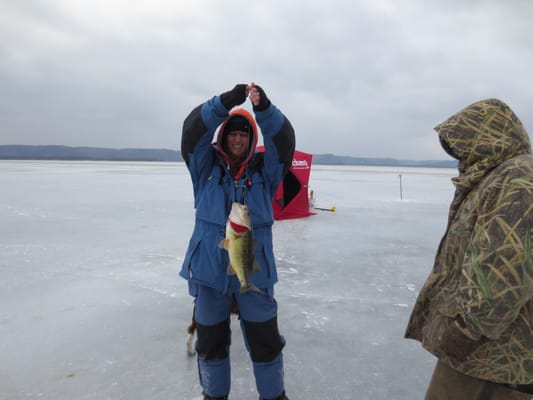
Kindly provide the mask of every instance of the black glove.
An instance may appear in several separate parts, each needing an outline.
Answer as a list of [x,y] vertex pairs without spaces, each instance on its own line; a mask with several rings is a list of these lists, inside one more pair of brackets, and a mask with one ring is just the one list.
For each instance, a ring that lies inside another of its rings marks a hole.
[[270,105],[271,103],[264,91],[260,86],[255,85],[260,97],[260,101],[258,105],[257,106],[253,106],[253,110],[256,111],[263,111],[267,109]]
[[233,89],[224,93],[220,95],[221,102],[227,110],[231,110],[232,108],[245,102],[246,98],[246,94],[247,84],[237,84]]
[[470,355],[481,343],[466,336],[462,331],[460,327],[462,323],[455,321],[448,326],[439,341],[441,350],[449,356],[461,362],[466,361]]

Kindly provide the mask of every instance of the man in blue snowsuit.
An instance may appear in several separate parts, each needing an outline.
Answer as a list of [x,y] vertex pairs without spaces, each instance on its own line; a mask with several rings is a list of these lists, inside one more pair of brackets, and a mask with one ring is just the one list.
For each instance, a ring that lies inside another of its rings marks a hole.
[[[275,192],[292,162],[295,146],[294,131],[288,119],[270,102],[262,88],[253,84],[237,84],[233,89],[212,98],[194,109],[184,121],[181,150],[192,179],[196,212],[194,229],[180,274],[188,282],[190,294],[196,299],[194,316],[197,328],[197,346],[199,377],[205,399],[227,399],[231,382],[229,351],[231,338],[230,323],[230,309],[233,300],[238,306],[245,343],[251,357],[257,389],[261,399],[288,400],[285,393],[282,349],[286,342],[277,329],[277,308],[273,288],[277,278],[272,239],[273,212],[272,201]],[[257,244],[253,255],[262,268],[251,276],[251,281],[260,291],[239,292],[240,284],[235,275],[228,275],[229,255],[219,244],[225,238],[225,226],[233,201],[248,205],[253,228],[253,236]],[[251,100],[256,121],[250,113],[243,109],[231,110],[245,102],[248,96]],[[257,124],[262,130],[265,152],[255,152],[258,139]],[[219,127],[216,143],[211,143],[217,127]]]

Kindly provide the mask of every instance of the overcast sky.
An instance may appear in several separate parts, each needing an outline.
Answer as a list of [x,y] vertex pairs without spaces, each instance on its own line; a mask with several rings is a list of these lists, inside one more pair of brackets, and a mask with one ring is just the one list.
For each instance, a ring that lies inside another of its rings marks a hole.
[[297,149],[313,153],[422,160],[449,159],[438,143],[433,127],[456,111],[477,100],[496,96],[509,104],[533,133],[533,0],[500,0],[400,0],[272,0],[259,2],[239,0],[0,0],[0,144],[51,144],[129,148],[179,148],[183,120],[196,105],[241,83],[256,82],[290,119],[297,133]]

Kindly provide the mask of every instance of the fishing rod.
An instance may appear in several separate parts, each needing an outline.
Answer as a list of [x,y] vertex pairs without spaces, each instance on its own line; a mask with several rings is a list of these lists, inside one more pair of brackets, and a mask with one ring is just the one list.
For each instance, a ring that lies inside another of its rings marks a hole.
[[336,211],[336,206],[332,206],[331,208],[324,208],[314,207],[315,210],[329,211],[334,212]]

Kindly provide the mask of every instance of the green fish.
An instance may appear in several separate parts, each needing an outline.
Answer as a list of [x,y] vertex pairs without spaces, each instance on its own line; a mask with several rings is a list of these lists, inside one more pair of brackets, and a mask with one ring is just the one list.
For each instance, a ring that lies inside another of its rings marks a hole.
[[259,263],[255,259],[253,255],[256,245],[253,235],[252,226],[248,209],[246,205],[234,201],[227,221],[225,235],[225,239],[220,242],[219,247],[226,249],[228,251],[230,263],[228,267],[228,275],[236,274],[240,283],[240,293],[245,293],[251,290],[256,291],[261,291],[251,283],[251,275],[261,270]]

